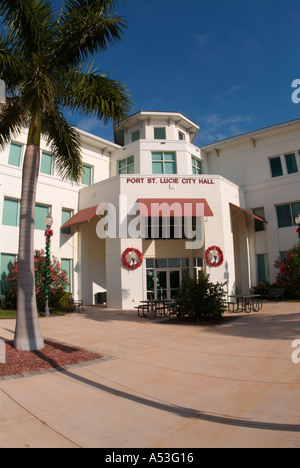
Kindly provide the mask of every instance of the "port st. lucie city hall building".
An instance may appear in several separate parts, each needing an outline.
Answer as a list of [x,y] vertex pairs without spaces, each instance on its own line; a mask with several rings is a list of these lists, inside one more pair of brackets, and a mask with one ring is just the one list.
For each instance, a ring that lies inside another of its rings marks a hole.
[[[45,220],[49,212],[53,219],[51,246],[51,253],[60,260],[70,282],[70,289],[75,299],[83,299],[85,306],[105,302],[110,309],[132,309],[151,297],[155,299],[173,299],[184,274],[195,276],[202,270],[210,274],[211,281],[226,282],[227,295],[249,294],[260,281],[272,285],[276,277],[275,261],[298,242],[296,219],[300,211],[300,120],[280,124],[200,147],[193,145],[199,129],[198,125],[179,112],[152,112],[140,111],[114,127],[114,143],[80,130],[84,169],[84,174],[80,184],[60,179],[56,173],[50,150],[44,140],[41,146],[40,170],[35,213],[35,249],[43,249],[45,244]],[[4,279],[9,265],[17,256],[18,246],[22,167],[27,135],[26,128],[0,155],[0,224],[1,294],[5,285]]]

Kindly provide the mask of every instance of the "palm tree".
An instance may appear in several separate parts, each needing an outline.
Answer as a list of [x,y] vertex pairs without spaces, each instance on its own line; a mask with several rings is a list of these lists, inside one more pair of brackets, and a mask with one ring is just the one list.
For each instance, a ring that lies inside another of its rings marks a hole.
[[0,76],[6,83],[7,99],[0,112],[0,147],[4,147],[24,126],[28,127],[28,138],[23,169],[20,228],[18,262],[19,260],[17,318],[15,336],[15,348],[27,351],[42,349],[44,344],[37,313],[34,283],[34,216],[37,184],[39,172],[41,135],[45,136],[50,146],[57,170],[63,179],[71,176],[77,183],[81,178],[83,169],[79,134],[67,121],[64,115],[65,110],[81,111],[86,115],[95,115],[100,119],[117,121],[126,117],[131,109],[131,101],[126,86],[97,71],[83,70],[82,65],[91,55],[105,50],[111,45],[121,40],[125,24],[124,20],[115,14],[116,0],[67,0],[58,15],[49,0],[1,0],[0,11],[3,30],[0,34]]

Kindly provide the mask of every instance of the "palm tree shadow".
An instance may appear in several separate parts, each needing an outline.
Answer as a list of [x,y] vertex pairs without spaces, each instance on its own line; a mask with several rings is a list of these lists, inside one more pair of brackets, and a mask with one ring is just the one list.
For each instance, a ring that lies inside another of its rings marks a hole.
[[177,415],[183,418],[194,419],[222,425],[262,430],[286,432],[300,433],[300,425],[277,423],[263,422],[231,417],[226,417],[204,412],[191,408],[172,404],[148,398],[114,388],[81,376],[76,374],[69,369],[60,367],[56,361],[50,358],[47,358],[37,350],[36,354],[41,354],[41,358],[46,360],[58,371],[77,382],[86,386],[92,387],[100,391],[116,397],[122,399],[157,410]]

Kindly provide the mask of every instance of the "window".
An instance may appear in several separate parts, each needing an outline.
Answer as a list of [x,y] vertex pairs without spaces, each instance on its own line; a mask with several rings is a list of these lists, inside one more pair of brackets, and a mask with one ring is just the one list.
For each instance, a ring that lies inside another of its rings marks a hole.
[[[266,229],[266,224],[262,221],[260,221],[254,218],[255,232],[265,231]],[[265,219],[265,212],[264,208],[256,208],[258,209],[253,209],[253,213],[257,216],[262,218]]]
[[291,226],[296,226],[295,221],[295,219],[300,212],[300,203],[293,203],[291,204],[281,205],[276,207],[277,212],[278,224],[278,228],[290,227]]
[[280,253],[279,251],[280,259],[281,261],[285,260],[285,259],[287,256],[287,251],[281,251]]
[[118,162],[119,168],[118,167],[119,173],[120,174],[134,174],[134,156],[131,156]]
[[179,137],[179,141],[180,139],[181,141],[185,140],[185,134],[183,132],[179,131],[178,133]]
[[45,221],[48,215],[49,211],[49,206],[39,205],[37,204],[35,207],[35,219],[34,228],[37,230],[42,230],[42,231],[46,230],[46,226]]
[[194,175],[199,175],[203,173],[202,168],[202,162],[197,158],[192,156],[192,170]]
[[[298,167],[296,155],[295,153],[290,153],[292,154],[288,154],[284,155],[285,161],[286,162],[287,174],[293,174],[298,172]],[[280,157],[271,158],[270,160],[270,164],[272,176],[273,178],[276,177],[282,176],[284,174],[283,170],[281,157],[279,156]]]
[[40,173],[48,175],[51,175],[52,173],[52,155],[48,153],[42,152],[41,160]]
[[22,146],[17,144],[11,143],[10,148],[8,163],[9,164],[13,166],[19,167],[20,165],[21,160]]
[[145,237],[151,239],[184,239],[184,225],[182,217],[154,217],[152,218],[148,218],[148,220],[146,228]]
[[73,260],[71,259],[61,259],[61,265],[62,269],[66,274],[66,276],[69,282],[69,286],[67,287],[66,292],[72,292],[73,288]]
[[[71,219],[72,215],[72,210],[62,209],[62,214],[61,225],[63,225],[68,221]],[[61,233],[64,234],[70,235],[71,233],[71,228],[69,227],[70,228],[61,229]]]
[[262,282],[266,285],[270,285],[270,282],[269,259],[268,254],[263,254],[265,255],[257,255],[258,275],[258,282]]
[[83,165],[83,169],[82,184],[85,185],[89,186],[92,185],[92,168],[91,166]]
[[15,227],[19,226],[20,208],[20,202],[16,200],[5,198],[4,201],[3,207],[3,211],[2,224],[8,226],[13,226]]
[[140,131],[138,130],[134,132],[131,135],[131,141],[132,143],[139,140],[140,138]]
[[274,177],[278,177],[283,175],[283,171],[282,167],[281,158],[279,157],[274,158],[270,159],[270,163],[272,176],[274,179]]
[[13,265],[16,258],[16,255],[6,254],[1,254],[0,273],[0,293],[3,294],[7,287],[6,281],[7,275],[9,268]]
[[157,140],[163,139],[164,141],[166,138],[166,128],[164,127],[157,127],[159,128],[154,128],[154,139]]
[[153,174],[159,175],[158,174],[164,175],[164,174],[168,175],[177,174],[176,155],[176,153],[170,152],[154,152],[156,153],[152,153],[152,166]]
[[295,152],[291,154],[285,155],[286,162],[288,174],[297,173],[298,171],[298,170],[296,158]]
[[149,239],[186,239],[191,237],[191,233],[196,235],[196,227],[199,226],[199,218],[194,217],[190,218],[178,217],[171,216],[169,217],[150,217],[145,219],[144,232],[144,238]]

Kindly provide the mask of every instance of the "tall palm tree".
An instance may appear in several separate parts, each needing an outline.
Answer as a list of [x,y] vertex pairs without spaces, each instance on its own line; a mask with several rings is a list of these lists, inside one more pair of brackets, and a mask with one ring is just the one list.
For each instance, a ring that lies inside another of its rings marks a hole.
[[76,130],[69,124],[64,116],[64,110],[81,111],[86,115],[95,115],[100,119],[117,121],[126,117],[131,109],[131,100],[126,87],[120,83],[97,71],[83,70],[82,65],[91,55],[105,50],[111,45],[121,40],[125,24],[124,20],[115,13],[117,0],[66,0],[58,15],[49,0],[1,0],[0,11],[3,30],[0,34],[0,77],[6,82],[7,100],[0,110],[0,147],[4,147],[24,126],[28,127],[28,138],[23,169],[20,228],[18,262],[19,260],[17,318],[15,336],[15,348],[28,351],[42,349],[44,344],[37,313],[34,283],[34,217],[36,194],[40,160],[40,141],[42,135],[46,136],[52,152],[56,167],[62,178],[67,178],[71,175],[78,182],[81,178],[83,169],[79,136]]

